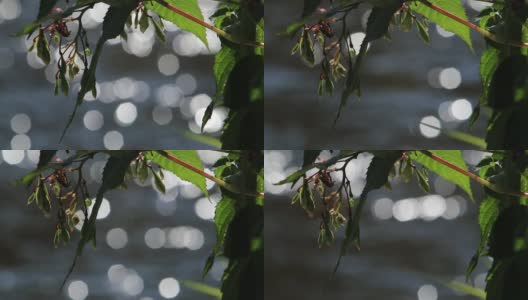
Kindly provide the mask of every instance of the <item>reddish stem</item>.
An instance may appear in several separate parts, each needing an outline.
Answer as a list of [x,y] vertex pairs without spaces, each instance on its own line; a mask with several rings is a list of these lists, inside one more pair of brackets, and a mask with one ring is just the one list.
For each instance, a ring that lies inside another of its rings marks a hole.
[[501,39],[494,34],[466,20],[459,17],[459,16],[455,15],[432,3],[427,0],[418,0],[422,3],[428,7],[449,18],[476,31],[485,37],[495,42],[521,48],[528,48],[528,43],[513,41],[505,40]]
[[516,197],[524,198],[528,198],[528,193],[524,192],[510,191],[505,190],[502,188],[464,169],[459,167],[427,150],[420,150],[421,153],[438,162],[457,172],[466,176],[480,184],[498,193]]
[[210,30],[216,33],[220,36],[234,43],[247,46],[260,48],[264,48],[264,43],[247,41],[243,41],[236,38],[223,30],[216,27],[199,19],[192,15],[186,12],[163,0],[154,0],[161,5],[170,10],[198,24],[209,29]]
[[200,169],[199,169],[192,165],[174,156],[167,152],[162,150],[158,150],[157,152],[164,157],[179,165],[196,173],[214,182],[225,189],[238,194],[260,198],[264,198],[264,193],[258,193],[255,195],[246,193],[241,191],[236,187],[212,175],[207,173]]

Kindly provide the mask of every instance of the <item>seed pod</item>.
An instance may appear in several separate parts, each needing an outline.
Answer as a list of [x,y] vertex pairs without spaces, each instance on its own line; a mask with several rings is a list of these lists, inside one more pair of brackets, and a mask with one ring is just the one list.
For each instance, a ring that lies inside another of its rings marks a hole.
[[49,194],[46,186],[43,181],[39,181],[39,186],[36,197],[36,202],[40,209],[47,215],[48,215],[51,209],[51,204]]
[[58,32],[64,37],[69,37],[71,33],[68,28],[66,24],[60,19],[58,19],[55,23],[55,27]]
[[47,66],[51,61],[51,54],[48,40],[42,28],[41,28],[39,32],[38,38],[36,39],[37,43],[36,45],[37,51],[37,55]]
[[319,24],[320,31],[326,36],[329,38],[331,38],[334,36],[334,32],[332,28],[329,24],[327,20],[321,20]]
[[325,171],[324,170],[321,174],[320,178],[323,183],[328,187],[332,187],[334,184],[332,177],[331,178],[330,174]]
[[302,188],[300,194],[301,192],[300,199],[300,204],[307,213],[311,216],[313,213],[315,209],[315,204],[313,194],[309,184],[305,183]]
[[68,243],[70,239],[70,234],[68,230],[64,229],[63,229],[61,233],[61,238],[64,243]]
[[314,44],[309,30],[305,29],[302,34],[300,42],[300,52],[301,56],[305,62],[311,66],[315,65],[315,61]]
[[65,171],[62,169],[56,171],[56,176],[55,176],[57,181],[64,187],[69,187],[70,183]]

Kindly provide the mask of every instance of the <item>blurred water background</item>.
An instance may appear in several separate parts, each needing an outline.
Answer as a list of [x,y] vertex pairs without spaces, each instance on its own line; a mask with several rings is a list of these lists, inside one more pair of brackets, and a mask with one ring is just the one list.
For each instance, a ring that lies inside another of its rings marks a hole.
[[[0,299],[20,300],[35,299],[130,299],[145,300],[168,299],[216,299],[210,296],[198,293],[184,286],[184,280],[200,281],[203,266],[216,241],[215,227],[212,221],[215,205],[220,196],[217,186],[208,182],[211,200],[207,199],[198,189],[167,172],[165,174],[166,194],[158,193],[154,187],[151,177],[143,184],[130,182],[127,190],[118,190],[107,193],[98,215],[97,228],[97,249],[87,245],[62,293],[59,288],[73,259],[79,232],[73,233],[70,244],[55,249],[52,243],[56,217],[45,218],[35,205],[26,206],[30,190],[23,187],[13,187],[14,181],[34,168],[38,159],[38,151],[2,150],[0,157],[0,191],[3,196],[0,207]],[[97,157],[94,161],[85,166],[85,177],[89,180],[92,195],[101,177],[105,156]],[[220,258],[204,281],[214,287],[220,286],[220,279],[227,262]],[[215,151],[198,151],[207,169],[221,156]]]
[[[441,282],[453,280],[464,282],[466,268],[480,241],[477,213],[477,206],[469,200],[467,195],[453,184],[433,175],[431,182],[431,194],[425,194],[418,186],[417,182],[405,183],[397,179],[391,182],[392,192],[384,189],[371,192],[361,220],[361,251],[352,251],[350,255],[344,257],[334,279],[330,278],[338,256],[340,244],[343,238],[344,227],[337,233],[335,246],[319,248],[317,244],[320,222],[318,217],[310,219],[300,206],[290,204],[293,191],[289,185],[273,185],[300,168],[302,161],[302,151],[269,151],[265,154],[265,186],[266,190],[265,233],[266,240],[265,259],[266,263],[265,278],[266,300],[301,299],[309,300],[328,299],[354,299],[371,300],[384,299],[407,300],[470,299],[476,298],[461,295],[445,287]],[[359,195],[365,183],[366,171],[372,156],[363,154],[347,166],[347,176],[351,181],[353,194]],[[488,259],[481,259],[471,279],[477,287],[484,288]],[[469,150],[462,152],[471,170],[486,153]],[[479,187],[474,187],[475,201],[480,201],[481,193]],[[331,154],[327,150],[320,155],[321,160],[329,158]]]
[[[45,67],[35,53],[26,53],[33,40],[10,37],[36,18],[39,1],[0,0],[0,112],[0,144],[3,149],[54,149],[63,148],[86,149],[155,148],[206,149],[210,146],[185,137],[184,132],[200,133],[198,125],[215,89],[212,72],[213,56],[219,49],[220,43],[215,34],[208,32],[209,50],[193,35],[182,31],[166,21],[167,41],[163,44],[157,40],[152,25],[144,34],[136,28],[128,32],[128,42],[118,38],[107,42],[97,72],[98,98],[87,96],[62,144],[58,144],[60,135],[73,108],[81,74],[76,77],[68,97],[53,95],[56,68],[56,61]],[[108,6],[100,2],[84,15],[83,22],[89,33],[91,45],[95,45],[101,30],[101,25]],[[225,108],[218,107],[206,128],[208,135],[218,136],[227,112]],[[209,0],[199,0],[204,15],[207,19],[216,10],[217,2]],[[73,37],[77,29],[77,23],[72,21],[68,25]],[[60,0],[58,5],[65,8],[65,0]],[[53,56],[58,56],[56,48]]]
[[[426,148],[433,149],[443,148],[470,149],[475,147],[449,138],[437,130],[421,123],[444,129],[468,130],[468,118],[478,101],[481,89],[479,74],[479,57],[483,47],[483,38],[473,33],[474,52],[459,38],[435,25],[430,23],[431,44],[426,46],[419,38],[416,29],[406,33],[398,29],[391,32],[392,41],[379,40],[372,43],[362,67],[362,97],[360,101],[351,98],[335,128],[332,124],[339,105],[341,89],[336,89],[333,97],[317,97],[317,90],[320,68],[309,69],[299,58],[290,55],[295,40],[277,36],[291,23],[299,19],[303,4],[302,0],[270,1],[266,4],[266,57],[265,86],[266,93],[265,140],[267,149],[291,149],[352,148],[356,147],[374,149]],[[351,38],[354,45],[359,45],[363,39],[366,21],[369,13],[368,6],[362,5],[359,10],[351,13],[347,23],[352,33]],[[486,7],[486,3],[473,0],[462,0],[470,20],[474,21],[477,12]],[[469,132],[480,137],[484,137],[487,118],[485,111],[478,122]]]

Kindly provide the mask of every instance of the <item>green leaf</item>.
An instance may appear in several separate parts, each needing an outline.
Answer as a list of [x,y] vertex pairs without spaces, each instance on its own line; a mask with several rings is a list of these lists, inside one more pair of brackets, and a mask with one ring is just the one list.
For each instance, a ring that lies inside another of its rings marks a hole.
[[128,5],[120,6],[113,6],[109,8],[105,16],[103,23],[103,33],[101,38],[106,42],[107,40],[115,38],[120,35],[123,31],[128,18],[129,18],[130,14],[137,6],[137,1],[130,1]]
[[227,232],[230,225],[237,211],[235,199],[232,198],[224,194],[222,199],[217,203],[215,210],[215,215],[214,220],[216,231],[217,241],[212,253],[208,259],[202,273],[202,280],[206,276],[212,266],[214,262],[214,258],[219,254],[224,244]]
[[[206,180],[203,176],[192,171],[164,157],[155,151],[148,151],[146,157],[160,167],[173,173],[181,179],[193,184],[197,187],[208,197],[208,191],[206,185]],[[197,152],[193,150],[167,150],[166,152],[191,165],[202,171],[205,170]]]
[[[409,2],[410,8],[414,11],[422,15],[431,21],[436,23],[446,30],[451,32],[457,35],[468,44],[468,45],[472,50],[473,48],[470,36],[470,32],[469,28],[438,12],[432,9],[420,1]],[[464,20],[468,20],[461,0],[426,0],[439,7]]]
[[68,96],[69,90],[69,83],[66,77],[66,67],[64,66],[60,68],[59,75],[59,84],[61,91],[63,95]]
[[149,17],[147,12],[145,11],[144,11],[141,16],[141,17],[139,21],[140,31],[143,33],[148,29],[149,25]]
[[[412,151],[409,157],[429,170],[434,172],[443,178],[455,184],[467,193],[469,197],[473,200],[473,197],[470,185],[470,181],[469,177],[465,176],[454,170],[436,161],[419,151]],[[430,152],[440,157],[458,167],[464,170],[467,170],[467,166],[463,158],[461,150],[430,150]]]
[[305,182],[302,187],[301,187],[299,192],[300,194],[299,202],[302,208],[310,215],[312,215],[314,211],[315,207],[315,205],[313,193],[311,187]]
[[[525,43],[528,42],[528,21],[525,20],[523,24],[522,25],[521,42]],[[520,51],[523,56],[528,56],[528,49],[526,48],[521,48]]]
[[264,61],[263,56],[257,55],[250,55],[238,62],[231,73],[227,83],[224,98],[224,104],[230,111],[223,129],[223,133],[221,137],[222,149],[263,149],[264,115],[263,97],[264,97],[263,85],[264,75]]
[[41,180],[39,180],[39,185],[36,191],[36,201],[35,201],[37,205],[42,211],[46,216],[48,216],[50,212],[51,208],[51,202],[49,192],[47,187],[45,183]]
[[215,213],[214,222],[216,227],[217,241],[215,249],[219,250],[223,245],[228,228],[236,213],[236,200],[224,195],[222,199],[218,203],[215,209]]
[[341,111],[346,105],[350,96],[355,93],[360,98],[360,84],[359,73],[361,68],[362,62],[365,58],[369,43],[382,37],[387,33],[390,23],[393,18],[395,12],[401,8],[402,2],[401,0],[386,0],[386,6],[382,7],[374,7],[369,16],[367,23],[366,35],[363,41],[356,59],[355,63],[351,66],[346,79],[345,86],[342,94],[339,108],[334,121],[335,124],[340,116]]
[[47,65],[50,63],[51,59],[51,55],[49,43],[47,38],[46,35],[42,29],[40,29],[36,47],[37,49],[37,56]]
[[156,35],[161,42],[164,43],[166,42],[166,38],[164,26],[162,21],[156,22],[155,20],[151,18],[151,21],[154,26]]
[[488,244],[489,238],[493,227],[499,215],[501,208],[501,201],[489,195],[487,195],[484,201],[480,204],[479,213],[479,222],[481,237],[480,243],[475,254],[471,260],[466,271],[466,280],[468,280],[477,264],[480,256],[483,255],[485,249]]
[[81,79],[81,88],[78,94],[74,108],[60,137],[60,142],[63,139],[75,116],[78,109],[82,103],[86,94],[90,91],[94,92],[96,85],[96,81],[95,76],[97,65],[101,55],[103,46],[107,40],[112,39],[120,35],[123,30],[128,18],[130,14],[138,5],[136,1],[127,2],[127,5],[121,6],[113,6],[108,9],[103,22],[103,34],[99,39],[96,48],[89,66],[87,70],[85,70]]
[[[121,155],[111,155],[106,164],[103,171],[102,182],[100,189],[104,192],[116,188],[122,184],[126,173],[132,161],[139,156],[139,151],[117,151]],[[96,203],[92,211],[95,211]]]
[[487,300],[523,300],[528,299],[528,287],[526,284],[526,278],[528,278],[528,251],[524,251],[514,256],[497,262],[488,274],[486,288]]
[[500,51],[494,47],[488,46],[481,56],[480,61],[480,73],[482,85],[482,94],[480,99],[480,103],[486,105],[491,81],[496,70],[500,63]]
[[203,16],[199,6],[197,0],[188,0],[184,1],[172,0],[161,0],[159,1],[149,1],[145,3],[146,7],[163,18],[170,21],[176,25],[181,29],[189,32],[193,34],[197,37],[208,47],[208,44],[206,36],[206,29],[201,25],[184,17],[181,15],[174,12],[160,3],[171,5],[185,12],[202,21],[203,21]]
[[384,186],[387,182],[390,172],[394,166],[395,162],[402,157],[402,151],[387,151],[373,151],[374,157],[371,162],[368,169],[367,174],[366,184],[362,192],[361,197],[363,197],[373,190],[378,189]]
[[460,141],[467,144],[468,145],[476,147],[473,149],[478,149],[482,150],[486,149],[487,145],[485,139],[476,136],[462,131],[454,130],[443,130],[443,133],[448,137],[454,140]]
[[72,264],[62,284],[63,287],[64,285],[71,274],[76,264],[77,260],[81,255],[86,244],[91,241],[95,245],[96,241],[95,232],[96,232],[95,225],[97,215],[103,200],[105,192],[116,188],[122,184],[132,161],[139,155],[139,151],[119,151],[118,155],[111,155],[107,161],[103,171],[102,182],[97,192],[96,199],[88,220],[85,221],[81,230],[81,238],[78,243],[74,259]]
[[310,31],[306,29],[306,30],[303,31],[300,41],[300,54],[302,58],[309,66],[313,66],[315,64],[315,60],[314,45],[312,37]]
[[463,293],[467,295],[471,295],[483,300],[486,299],[486,292],[483,290],[464,283],[456,281],[450,281],[446,283],[445,284],[445,285],[455,291],[457,291]]
[[219,299],[222,297],[222,293],[221,293],[220,289],[208,285],[200,282],[185,280],[184,282],[183,280],[183,285],[192,290],[196,291],[205,295],[207,295],[215,297]]
[[154,177],[155,185],[158,190],[164,194],[165,194],[166,190],[165,185],[160,175],[162,171],[160,169],[160,174],[159,174],[153,170],[152,169],[152,173]]
[[430,38],[428,30],[428,25],[426,20],[425,19],[423,20],[417,20],[416,22],[418,30],[419,36],[425,43],[429,44],[430,40]]
[[416,174],[418,178],[418,182],[420,186],[424,191],[424,192],[429,193],[430,191],[430,187],[429,180],[428,176],[427,169],[416,169]]
[[524,149],[528,147],[528,135],[525,134],[528,129],[528,118],[525,117],[528,115],[528,103],[524,102],[520,102],[512,105],[506,109],[500,110],[495,110],[489,125],[486,139],[487,149]]
[[[265,27],[264,23],[264,19],[263,17],[255,27],[255,41],[257,42],[264,43],[265,36],[265,32],[264,27]],[[264,48],[256,48],[255,50],[255,54],[260,55],[264,55]]]
[[226,45],[224,45],[221,49],[216,55],[213,70],[216,82],[216,94],[219,95],[223,94],[225,87],[232,70],[233,70],[237,63],[239,59],[238,54],[236,49]]
[[227,82],[230,76],[232,71],[235,67],[239,59],[239,55],[237,50],[228,45],[224,45],[221,49],[215,56],[215,61],[213,69],[214,74],[216,83],[216,93],[214,99],[207,108],[206,112],[202,120],[201,130],[203,130],[205,126],[211,117],[215,105],[223,96]]
[[407,32],[411,30],[414,22],[414,18],[411,16],[413,16],[410,11],[403,11],[401,12],[400,13],[400,24],[402,31]]
[[525,80],[528,78],[527,70],[528,68],[528,64],[525,57],[520,55],[514,55],[508,57],[500,62],[493,73],[489,85],[487,104],[494,109],[504,109],[508,108],[517,100],[524,100],[522,99],[516,99],[517,97],[516,93],[518,88],[523,88]]
[[263,207],[252,203],[240,210],[233,219],[227,233],[224,249],[224,256],[229,259],[229,264],[222,279],[222,286],[223,300],[244,300],[248,299],[257,300],[261,300],[265,297],[263,288],[264,278],[263,236],[262,235],[264,224],[264,216]]
[[360,220],[362,211],[367,199],[368,193],[383,186],[387,183],[389,174],[394,167],[395,162],[402,157],[402,151],[376,151],[367,171],[366,184],[359,198],[359,202],[355,208],[353,216],[349,216],[344,239],[341,246],[339,257],[333,272],[335,274],[340,264],[342,258],[347,252],[351,244],[354,244],[359,250],[360,246]]
[[514,205],[507,208],[502,209],[494,224],[489,237],[489,255],[494,259],[494,263],[513,256],[519,251],[515,247],[516,240],[519,238],[527,239],[526,233],[528,229],[528,207],[518,205]]
[[479,247],[479,251],[483,251],[488,242],[489,237],[492,229],[499,215],[501,208],[501,201],[495,198],[488,195],[485,199],[481,204],[479,210],[479,223],[481,235],[481,241]]

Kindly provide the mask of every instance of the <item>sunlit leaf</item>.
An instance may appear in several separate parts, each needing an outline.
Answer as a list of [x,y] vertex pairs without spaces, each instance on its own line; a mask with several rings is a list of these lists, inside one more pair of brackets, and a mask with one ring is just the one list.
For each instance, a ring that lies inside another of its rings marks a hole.
[[208,42],[206,36],[206,31],[205,27],[167,8],[168,4],[196,18],[202,22],[204,19],[197,0],[188,0],[184,1],[170,0],[162,0],[160,1],[149,1],[145,2],[146,7],[165,19],[173,23],[181,29],[190,32],[200,39],[208,47]]
[[[446,180],[455,184],[465,191],[472,200],[473,196],[470,185],[470,178],[456,171],[451,168],[436,161],[419,151],[414,151],[410,153],[410,158],[430,170],[434,172]],[[462,169],[467,171],[467,166],[460,150],[430,150],[431,153],[440,157],[454,165]]]
[[[197,187],[207,196],[208,192],[206,185],[206,181],[204,177],[166,158],[155,151],[149,151],[147,154],[147,158],[158,165],[162,168],[173,173],[181,179],[189,182],[193,184]],[[205,170],[197,152],[193,150],[166,150],[167,153],[193,166],[202,171]]]
[[[452,32],[460,37],[472,50],[472,43],[470,35],[470,29],[466,26],[432,9],[420,1],[411,1],[409,4],[412,10],[422,15],[428,19],[436,23],[446,30]],[[468,20],[461,0],[426,0],[429,2],[464,20]]]

